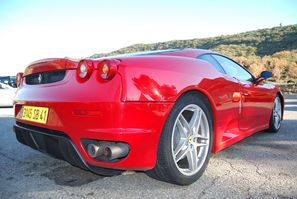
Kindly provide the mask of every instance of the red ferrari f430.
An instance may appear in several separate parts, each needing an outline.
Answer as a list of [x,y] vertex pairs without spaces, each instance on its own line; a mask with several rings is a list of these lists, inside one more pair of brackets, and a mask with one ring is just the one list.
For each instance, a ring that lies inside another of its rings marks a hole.
[[211,152],[215,153],[256,132],[264,130],[276,132],[280,129],[284,107],[284,98],[278,87],[262,81],[272,76],[272,72],[264,71],[256,78],[242,66],[226,56],[208,50],[192,49],[175,49],[132,54],[128,54],[96,59],[84,59],[79,61],[57,58],[40,60],[32,63],[26,68],[24,73],[19,73],[17,77],[18,88],[14,101],[16,122],[14,126],[14,130],[18,141],[35,149],[67,161],[71,164],[101,175],[118,175],[124,170],[138,170],[145,171],[151,177],[174,184],[187,185],[196,181],[202,174],[206,168]]

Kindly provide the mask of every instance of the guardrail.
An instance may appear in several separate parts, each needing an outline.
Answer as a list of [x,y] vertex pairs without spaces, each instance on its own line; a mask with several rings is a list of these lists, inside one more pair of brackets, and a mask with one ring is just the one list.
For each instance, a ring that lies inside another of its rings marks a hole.
[[297,99],[297,94],[284,94],[284,98],[287,99]]
[[297,94],[297,84],[274,84],[278,86],[279,86],[282,92],[288,94]]

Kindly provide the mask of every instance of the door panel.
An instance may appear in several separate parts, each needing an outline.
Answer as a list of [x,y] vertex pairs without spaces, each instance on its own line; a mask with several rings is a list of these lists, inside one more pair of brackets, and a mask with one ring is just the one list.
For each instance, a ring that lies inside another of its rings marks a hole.
[[270,85],[260,84],[255,84],[256,80],[254,76],[243,67],[231,59],[224,56],[212,53],[210,53],[199,57],[207,61],[217,68],[217,70],[224,74],[224,80],[229,83],[225,88],[222,83],[221,86],[220,93],[213,95],[219,99],[221,105],[218,109],[217,115],[216,144],[217,148],[213,151],[217,151],[236,142],[257,131],[262,130],[268,127],[271,110],[273,102],[272,96],[274,92]]
[[226,57],[217,55],[212,56],[220,63],[228,75],[238,80],[240,84],[241,100],[240,112],[239,123],[239,131],[243,134],[254,132],[267,126],[271,109],[271,93],[271,89],[263,84],[255,84],[256,80],[248,71],[237,63],[230,59]]
[[[210,91],[213,99],[214,99],[217,111],[216,110],[215,129],[216,135],[214,138],[215,145],[214,151],[220,150],[233,143],[233,140],[240,136],[239,125],[240,108],[241,104],[240,100],[240,88],[241,86],[238,80],[226,74],[226,73],[220,64],[210,54],[206,54],[198,58],[208,62],[216,68],[216,70],[222,74],[222,76],[212,81],[210,85],[205,85],[205,88]],[[236,99],[236,94],[238,94],[239,98]]]
[[239,126],[239,120],[238,120],[240,112],[239,113],[240,107],[240,101],[234,99],[234,93],[240,93],[240,85],[236,79],[228,77],[224,75],[224,77],[216,79],[212,84],[207,87],[211,90],[211,94],[215,102],[216,106],[216,114],[215,127],[216,135],[214,139],[215,145],[214,151],[217,151],[229,145],[231,141],[240,135]]
[[269,123],[270,116],[271,110],[271,104],[273,101],[272,89],[264,84],[259,84],[259,85],[252,83],[241,83],[242,87],[242,111],[239,123],[240,130],[245,132],[256,131],[259,129],[267,128]]

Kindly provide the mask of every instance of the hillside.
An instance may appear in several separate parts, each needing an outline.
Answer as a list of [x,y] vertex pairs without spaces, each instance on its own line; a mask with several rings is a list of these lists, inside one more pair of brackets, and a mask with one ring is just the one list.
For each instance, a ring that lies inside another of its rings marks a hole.
[[105,54],[93,54],[92,58],[133,52],[180,48],[195,48],[210,49],[227,55],[238,61],[256,75],[258,75],[261,70],[269,70],[273,71],[275,78],[271,80],[280,83],[297,83],[297,23],[296,25],[282,26],[267,29],[263,29],[241,33],[232,35],[228,35],[201,39],[177,40],[165,42],[161,42],[150,44],[136,44]]

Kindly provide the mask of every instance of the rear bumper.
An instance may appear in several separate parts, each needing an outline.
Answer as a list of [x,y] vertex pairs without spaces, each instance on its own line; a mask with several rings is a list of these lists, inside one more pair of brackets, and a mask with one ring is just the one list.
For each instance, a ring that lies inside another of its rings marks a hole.
[[[33,122],[16,119],[15,131],[18,139],[21,143],[28,145],[35,149],[52,155],[61,159],[65,159],[72,164],[88,170],[90,166],[114,169],[119,169],[148,170],[155,166],[159,137],[168,114],[173,104],[171,103],[126,103],[122,102],[116,103],[91,103],[86,105],[78,104],[70,104],[31,102],[25,102],[25,105],[40,106],[49,107],[49,114],[47,124],[38,124]],[[87,149],[83,144],[83,139],[89,139],[101,141],[106,141],[123,142],[129,144],[130,148],[129,154],[124,158],[116,162],[109,162],[97,160],[93,158],[87,153]],[[16,112],[21,109],[21,104],[16,104]],[[38,142],[38,137],[42,137],[42,141]],[[83,115],[90,112],[92,115]],[[80,107],[79,112],[76,107]]]
[[65,160],[71,164],[75,166],[79,167],[85,170],[89,170],[95,173],[102,175],[116,175],[120,173],[120,171],[116,170],[107,169],[96,167],[85,162],[84,160],[71,140],[67,135],[62,132],[40,128],[20,123],[14,124],[14,129],[16,136],[17,140],[21,143],[29,146],[34,149],[35,149],[59,159]]

